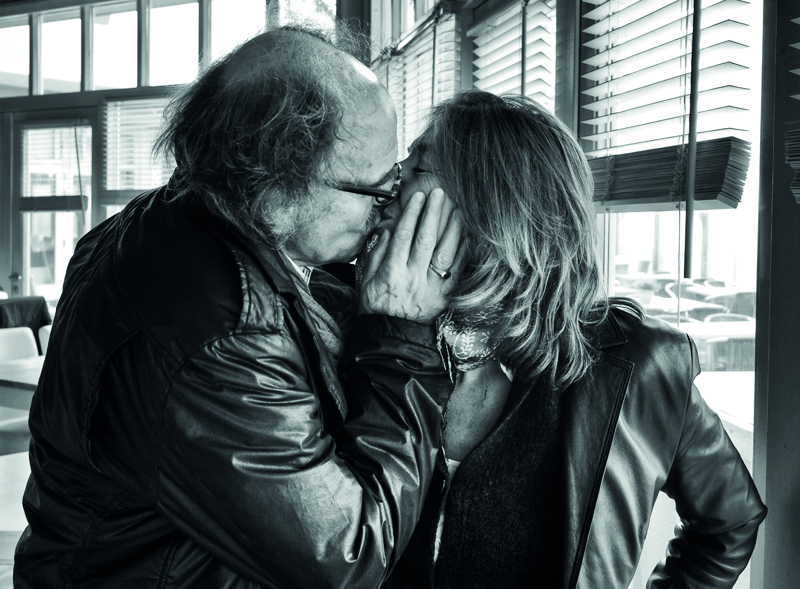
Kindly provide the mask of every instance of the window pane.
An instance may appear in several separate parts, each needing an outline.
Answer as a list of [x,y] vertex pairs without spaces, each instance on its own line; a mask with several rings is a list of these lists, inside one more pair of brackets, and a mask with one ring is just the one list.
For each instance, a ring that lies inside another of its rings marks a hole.
[[123,4],[100,6],[96,7],[93,27],[94,37],[93,65],[94,89],[135,87],[137,83],[137,16],[135,3],[128,2]]
[[[86,126],[22,129],[22,197],[40,197],[74,195],[81,194],[91,197],[92,166],[91,157],[92,129]],[[83,235],[90,212],[86,211],[71,212],[36,212],[23,214],[23,274],[26,279],[24,293],[44,296],[53,310],[60,296],[65,272],[78,239]]]
[[[756,247],[757,231],[757,193],[753,188],[756,184],[749,180],[743,201],[736,210],[699,211],[695,213],[693,257],[694,278],[682,279],[685,214],[676,212],[646,213],[622,213],[612,215],[612,254],[613,262],[611,295],[631,297],[639,301],[647,314],[658,318],[690,334],[697,346],[702,370],[695,383],[706,402],[720,417],[728,434],[752,473],[753,415],[754,395]],[[677,518],[673,501],[660,493],[651,521],[647,539],[631,589],[643,589],[652,568],[663,558],[667,542],[672,538]],[[741,589],[749,588],[749,568],[740,578],[735,587]]]
[[22,138],[23,151],[22,164],[22,197],[64,196],[82,194],[91,197],[91,177],[92,173],[91,150],[91,127],[86,125],[23,129]]
[[328,29],[333,27],[335,23],[336,11],[336,0],[289,0],[286,4],[290,18],[299,19],[307,21],[313,25]]
[[42,61],[43,93],[80,92],[81,68],[81,24],[79,12],[73,10],[67,12],[49,13],[44,16],[42,27]]
[[167,99],[149,99],[145,100],[115,101],[107,103],[105,110],[105,145],[106,157],[105,186],[107,190],[146,190],[163,185],[170,178],[174,164],[161,160],[155,160],[152,155],[152,148],[161,126],[163,111],[167,103]]
[[20,19],[0,19],[0,97],[28,95],[29,77],[29,28],[27,24],[22,24]]
[[153,1],[150,20],[150,84],[156,86],[191,82],[196,77],[198,69],[198,34],[198,3],[193,2],[176,5],[160,6],[161,2]]
[[212,61],[228,53],[237,46],[263,31],[266,25],[266,3],[262,0],[212,0]]

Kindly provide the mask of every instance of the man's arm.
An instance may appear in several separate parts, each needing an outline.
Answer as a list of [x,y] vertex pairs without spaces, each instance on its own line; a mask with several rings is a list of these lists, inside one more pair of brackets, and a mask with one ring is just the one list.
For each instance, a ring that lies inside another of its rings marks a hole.
[[452,387],[439,358],[432,327],[384,316],[366,316],[359,319],[353,333],[369,335],[352,339],[348,388],[349,414],[341,436],[341,447],[323,430],[318,400],[307,384],[312,377],[303,353],[288,333],[240,335],[218,341],[197,352],[174,376],[164,414],[159,466],[158,508],[175,525],[235,571],[268,587],[378,587],[410,537],[427,491],[440,438],[441,405]]

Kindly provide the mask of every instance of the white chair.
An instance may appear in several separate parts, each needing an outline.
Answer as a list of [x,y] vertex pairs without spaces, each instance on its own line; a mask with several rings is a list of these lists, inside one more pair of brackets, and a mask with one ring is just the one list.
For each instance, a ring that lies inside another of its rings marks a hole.
[[0,328],[0,361],[10,360],[31,357],[39,355],[33,332],[29,327],[13,327],[11,328]]
[[39,340],[42,352],[42,355],[45,355],[47,350],[50,335],[51,331],[51,325],[44,325],[39,328],[38,333]]

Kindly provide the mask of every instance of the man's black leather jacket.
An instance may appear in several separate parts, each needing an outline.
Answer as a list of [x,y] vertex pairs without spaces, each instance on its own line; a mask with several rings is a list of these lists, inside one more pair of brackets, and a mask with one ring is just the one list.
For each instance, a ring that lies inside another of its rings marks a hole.
[[15,551],[14,584],[18,589],[55,587],[142,588],[377,588],[410,536],[427,490],[440,440],[441,406],[452,387],[442,365],[431,327],[383,316],[359,317],[345,362],[347,377],[340,381],[279,254],[249,242],[196,205],[170,199],[167,187],[144,195],[81,239],[71,262],[56,315],[43,372],[31,409],[31,476],[23,502],[29,525]]

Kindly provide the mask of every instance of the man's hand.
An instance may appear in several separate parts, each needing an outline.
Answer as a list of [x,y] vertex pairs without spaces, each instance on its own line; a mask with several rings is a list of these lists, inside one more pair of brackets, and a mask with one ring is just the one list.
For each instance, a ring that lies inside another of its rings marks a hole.
[[[436,189],[426,198],[423,192],[414,193],[402,213],[393,234],[387,230],[383,231],[364,271],[360,295],[360,313],[384,314],[429,324],[447,307],[447,295],[455,284],[463,253],[459,248],[461,233],[460,214],[441,189]],[[431,264],[439,271],[452,273],[451,277],[445,278],[431,268]]]

